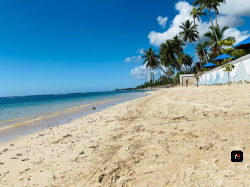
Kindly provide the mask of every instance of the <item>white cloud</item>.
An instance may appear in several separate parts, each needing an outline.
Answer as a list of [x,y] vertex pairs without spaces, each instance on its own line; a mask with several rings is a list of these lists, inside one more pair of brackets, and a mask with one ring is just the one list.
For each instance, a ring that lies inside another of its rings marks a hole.
[[162,16],[158,16],[157,20],[159,25],[160,25],[164,28],[166,28],[166,23],[168,19],[168,17],[164,17],[164,19]]
[[[178,27],[182,25],[182,22],[184,22],[187,20],[193,21],[193,19],[190,15],[191,10],[192,12],[193,6],[191,5],[187,2],[183,1],[179,1],[179,2],[175,4],[175,9],[179,12],[175,17],[172,22],[172,23],[169,28],[165,32],[161,33],[162,32],[151,31],[148,36],[149,40],[150,40],[150,44],[157,46],[160,46],[160,44],[165,42],[167,39],[171,39],[176,35],[177,35],[181,32],[181,28]],[[237,29],[235,27],[239,26],[245,23],[245,20],[239,17],[238,15],[242,15],[247,15],[246,13],[247,11],[242,7],[249,5],[248,7],[250,7],[250,0],[237,1],[237,6],[235,5],[235,1],[237,0],[227,0],[227,8],[233,10],[226,12],[226,10],[221,11],[226,15],[222,15],[218,16],[218,23],[219,23],[221,27],[228,26],[230,27],[229,31],[227,31],[227,33],[231,33],[237,40],[238,41],[242,38],[246,38],[246,37],[248,33],[245,33],[241,32]],[[197,28],[199,32],[200,37],[203,41],[203,34],[208,31],[208,29],[211,25],[211,23],[207,21],[208,22],[204,21],[198,22],[196,19]],[[234,11],[233,9],[237,9],[235,7],[237,7],[237,8],[238,13],[236,14],[230,13]],[[242,14],[238,11],[238,7],[239,5],[241,12],[242,10]],[[247,2],[245,1],[249,2],[246,4],[242,3],[242,1]],[[225,38],[229,36],[225,34]],[[250,16],[250,11],[248,11],[248,12]],[[214,24],[216,24],[214,19]]]
[[144,54],[144,49],[142,48],[140,49],[138,49],[136,53]]
[[175,9],[180,12],[178,13],[180,14],[176,15],[169,29],[163,33],[153,31],[149,33],[148,37],[150,40],[150,44],[157,46],[161,45],[160,44],[165,42],[165,40],[170,39],[172,39],[177,33],[178,35],[181,30],[179,27],[180,26],[182,22],[184,22],[188,19],[192,21],[192,19],[190,16],[190,12],[191,12],[193,7],[188,3],[183,1],[179,1],[179,2],[175,4]]
[[123,61],[127,62],[137,62],[141,61],[141,55],[137,55],[139,56],[128,57]]
[[137,56],[128,57],[123,61],[125,62],[137,62],[141,61],[142,57],[141,55],[145,54],[144,53],[144,49],[143,48],[139,49],[135,52],[141,54]]
[[229,15],[240,16],[250,16],[250,12],[249,10],[250,4],[250,0],[226,0],[226,4],[221,4],[221,5],[218,9],[221,14]]
[[226,29],[224,36],[226,38],[230,36],[231,36],[235,37],[236,41],[236,44],[240,42],[249,37],[250,37],[250,32],[248,31],[242,31],[242,32],[238,30],[235,28],[231,28],[227,30]]
[[131,70],[130,75],[132,78],[139,79],[147,79],[148,75],[148,73],[151,72],[149,71],[154,72],[155,75],[160,73],[159,72],[159,71],[155,69],[154,70],[149,70],[151,69],[146,68],[146,65],[143,65],[139,66]]

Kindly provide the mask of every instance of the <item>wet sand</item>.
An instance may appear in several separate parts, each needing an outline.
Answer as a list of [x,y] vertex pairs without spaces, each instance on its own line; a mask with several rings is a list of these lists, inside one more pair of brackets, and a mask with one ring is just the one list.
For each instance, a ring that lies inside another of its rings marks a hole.
[[[233,85],[232,87],[226,86],[212,86],[164,89],[152,92],[151,95],[116,105],[73,121],[68,124],[51,128],[37,133],[25,136],[0,144],[0,186],[127,186],[223,186],[250,186],[250,135],[250,85]],[[232,150],[243,150],[245,160],[241,163],[231,163],[231,154]]]

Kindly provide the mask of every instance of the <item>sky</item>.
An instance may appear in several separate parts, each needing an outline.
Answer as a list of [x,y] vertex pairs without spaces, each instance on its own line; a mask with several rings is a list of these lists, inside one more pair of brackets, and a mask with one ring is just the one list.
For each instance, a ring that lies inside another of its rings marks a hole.
[[[0,7],[0,97],[13,96],[83,92],[108,91],[118,88],[125,88],[138,86],[146,81],[148,70],[142,64],[143,60],[141,58],[143,50],[152,47],[159,50],[159,45],[167,39],[171,38],[180,32],[179,26],[188,19],[192,20],[190,16],[193,1],[153,0],[118,0],[84,0],[38,0],[34,1],[26,0],[1,0]],[[227,5],[223,5],[219,8],[220,14],[218,19],[220,25],[230,27],[225,36],[234,36],[238,42],[250,36],[249,27],[250,17],[250,0],[227,0]],[[208,17],[202,17],[201,22],[197,23],[201,38],[210,25]],[[188,44],[184,51],[196,59],[192,46]],[[156,77],[162,74],[158,69],[154,70]]]

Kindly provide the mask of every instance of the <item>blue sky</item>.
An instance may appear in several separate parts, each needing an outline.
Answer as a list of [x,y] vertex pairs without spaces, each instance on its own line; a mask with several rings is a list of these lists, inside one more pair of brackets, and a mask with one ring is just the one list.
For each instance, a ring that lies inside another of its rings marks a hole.
[[[21,0],[0,1],[0,96],[26,95],[96,91],[100,91],[113,90],[117,88],[135,87],[145,81],[145,69],[141,68],[142,60],[130,57],[140,57],[139,49],[148,49],[152,45],[156,50],[160,42],[171,36],[174,31],[174,26],[178,22],[173,20],[180,15],[185,18],[188,13],[185,13],[192,1],[185,1],[185,2],[161,0],[156,1],[150,0],[145,1],[139,0],[135,1],[129,0],[124,1],[110,0],[105,1],[97,0],[84,0],[86,1],[74,0],[67,1],[59,0],[39,0],[35,1]],[[240,39],[248,36],[248,27],[242,22],[249,21],[248,12],[244,12],[246,6],[242,6],[242,10],[239,10],[239,14],[233,15],[226,13],[227,9],[222,10],[226,18],[232,16],[237,20],[230,25],[232,32]],[[192,48],[189,47],[184,50],[194,56]],[[162,16],[162,22],[157,21],[158,16]],[[221,22],[227,22],[222,16]],[[203,24],[206,24],[207,18],[204,18]],[[164,22],[166,23],[165,29]]]

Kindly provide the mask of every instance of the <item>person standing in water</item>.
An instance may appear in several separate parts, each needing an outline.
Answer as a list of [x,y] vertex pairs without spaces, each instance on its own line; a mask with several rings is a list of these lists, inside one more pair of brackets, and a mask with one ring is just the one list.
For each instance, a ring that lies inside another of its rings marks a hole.
[[188,87],[188,78],[186,81],[186,87]]

